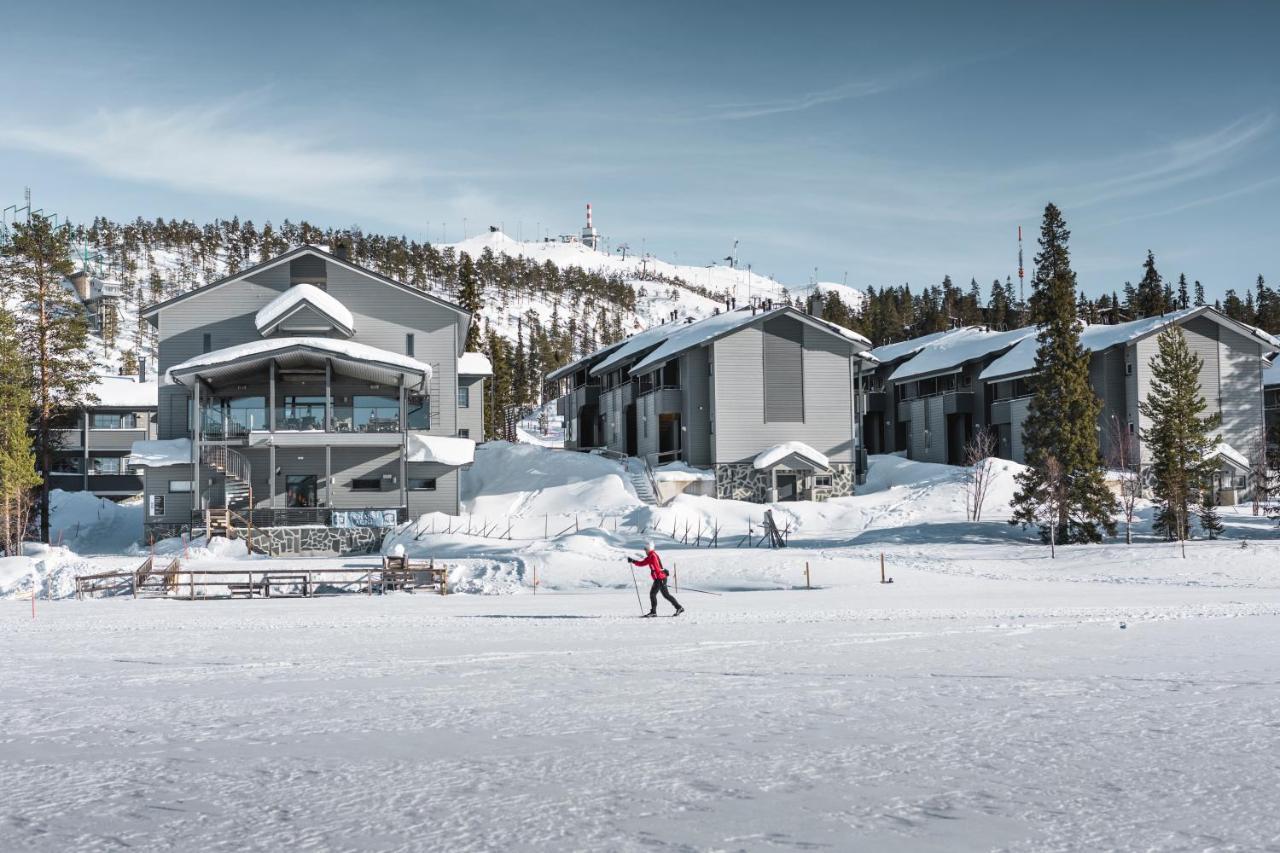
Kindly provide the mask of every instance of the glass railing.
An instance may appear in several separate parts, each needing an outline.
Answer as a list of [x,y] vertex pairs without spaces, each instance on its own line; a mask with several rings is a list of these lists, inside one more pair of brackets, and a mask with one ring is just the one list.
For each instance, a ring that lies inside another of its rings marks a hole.
[[337,405],[333,407],[331,431],[343,433],[391,433],[400,431],[400,414],[398,401],[389,401],[382,405]]

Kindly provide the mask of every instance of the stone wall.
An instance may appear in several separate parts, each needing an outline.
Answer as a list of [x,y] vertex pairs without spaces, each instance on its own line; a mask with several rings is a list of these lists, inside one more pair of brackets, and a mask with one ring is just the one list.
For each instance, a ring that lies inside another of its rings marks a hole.
[[[772,480],[770,472],[755,469],[751,464],[732,463],[715,465],[716,483],[715,494],[717,498],[763,503],[768,501]],[[832,487],[828,494],[831,497],[850,496],[855,492],[855,466],[851,463],[836,463],[831,466]],[[795,472],[802,475],[806,472]]]
[[[361,527],[341,528],[317,526],[298,527],[254,527],[253,532],[253,546],[271,555],[293,555],[336,556],[379,553],[387,529],[374,527]],[[193,525],[162,524],[147,524],[144,539],[146,543],[185,534],[191,536]]]

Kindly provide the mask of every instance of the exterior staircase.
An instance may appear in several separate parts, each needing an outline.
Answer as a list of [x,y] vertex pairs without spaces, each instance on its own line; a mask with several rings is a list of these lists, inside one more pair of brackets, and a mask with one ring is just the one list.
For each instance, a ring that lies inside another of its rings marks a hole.
[[629,478],[637,495],[644,503],[657,506],[661,504],[656,483],[651,470],[644,460],[634,457],[628,457],[624,464]]
[[205,509],[206,532],[208,537],[221,536],[230,539],[243,535],[250,552],[266,553],[254,546],[252,539],[252,524],[251,519],[253,503],[251,467],[246,457],[222,444],[208,444],[201,447],[201,463],[222,474],[224,481],[224,506]]

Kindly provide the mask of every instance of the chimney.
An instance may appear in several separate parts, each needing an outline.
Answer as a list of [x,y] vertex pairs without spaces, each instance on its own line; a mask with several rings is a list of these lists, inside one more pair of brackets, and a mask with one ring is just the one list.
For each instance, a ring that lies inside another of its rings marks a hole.
[[147,365],[146,356],[144,355],[139,361],[138,377],[140,382],[145,383],[147,380]]
[[338,259],[344,261],[349,261],[349,247],[346,238],[336,238],[333,247],[333,255]]

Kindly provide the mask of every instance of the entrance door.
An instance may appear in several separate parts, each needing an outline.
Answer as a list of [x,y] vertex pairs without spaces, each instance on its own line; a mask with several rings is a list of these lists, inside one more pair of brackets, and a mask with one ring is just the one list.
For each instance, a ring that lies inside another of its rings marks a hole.
[[665,463],[679,458],[681,446],[680,413],[660,413],[659,418],[659,463]]
[[286,480],[286,506],[292,508],[308,508],[317,506],[317,485],[318,479],[317,475],[287,475]]
[[625,414],[623,427],[625,431],[626,449],[625,451],[628,456],[634,457],[638,455],[637,429],[636,426],[636,407],[633,402],[625,407]]
[[776,477],[777,483],[777,501],[793,501],[797,500],[797,475],[793,474],[783,474],[779,473]]
[[577,447],[598,447],[601,443],[596,429],[599,419],[598,405],[590,404],[582,407],[579,411],[578,434]]
[[972,415],[965,413],[947,415],[948,444],[947,449],[947,464],[954,465],[964,465],[965,447],[972,435]]

